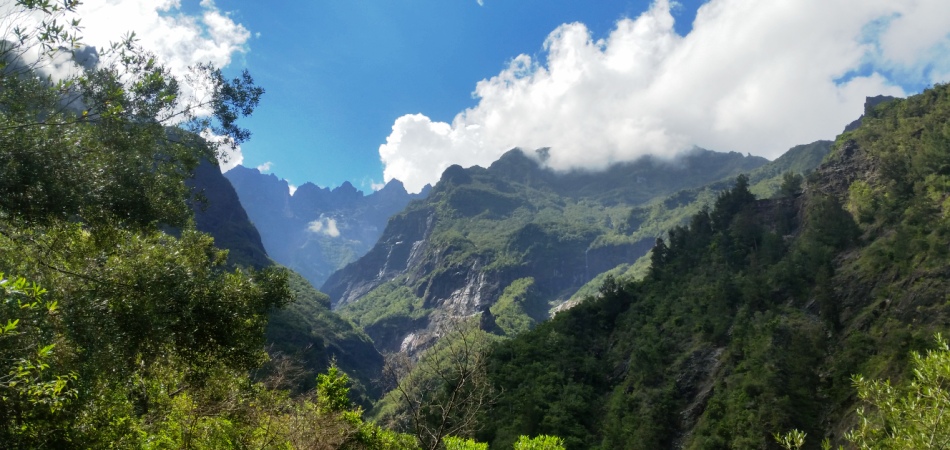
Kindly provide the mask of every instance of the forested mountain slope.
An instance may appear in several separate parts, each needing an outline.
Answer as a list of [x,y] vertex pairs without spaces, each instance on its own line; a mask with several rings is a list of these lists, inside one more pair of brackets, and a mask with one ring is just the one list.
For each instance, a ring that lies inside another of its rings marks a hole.
[[[235,122],[253,111],[263,93],[247,72],[229,80],[210,64],[197,64],[186,80],[177,79],[152,54],[138,46],[132,32],[100,55],[99,66],[69,68],[69,49],[80,49],[79,20],[71,17],[80,2],[17,2],[8,4],[0,16],[19,36],[0,45],[0,447],[7,449],[68,448],[311,448],[317,446],[371,448],[413,448],[413,440],[365,423],[348,397],[348,380],[335,366],[317,379],[318,389],[304,394],[286,388],[297,368],[284,366],[265,371],[265,332],[282,306],[291,308],[283,317],[303,319],[305,326],[281,331],[306,332],[302,344],[322,343],[306,351],[326,351],[319,363],[326,367],[337,346],[352,358],[366,347],[379,358],[368,339],[326,308],[310,286],[300,287],[288,271],[268,263],[256,232],[215,164],[221,139],[237,146],[250,135]],[[316,317],[295,307],[317,305],[331,317]],[[57,80],[41,70],[55,63],[65,69]],[[181,94],[197,84],[205,91],[201,100]],[[220,139],[209,143],[200,132],[211,129]],[[196,192],[208,202],[193,202]],[[299,303],[309,287],[311,298]],[[32,62],[19,59],[23,55],[34,55]]]
[[[667,231],[675,226],[687,224],[691,217],[706,207],[711,207],[720,193],[731,188],[735,178],[727,178],[696,188],[682,190],[663,198],[656,199],[648,204],[632,208],[625,221],[620,224],[620,229],[636,240],[651,240],[657,237],[665,237]],[[784,188],[794,190],[804,174],[812,172],[831,151],[832,142],[823,140],[807,144],[795,146],[776,159],[749,172],[749,190],[759,198],[769,198],[780,195],[786,179],[790,178],[791,184]],[[638,279],[643,277],[650,265],[648,255],[642,255],[639,260],[626,262],[596,276],[576,292],[569,301],[561,305],[558,310],[568,309],[587,296],[596,294],[608,275],[620,279]]]
[[[383,360],[368,336],[332,311],[327,296],[314,289],[311,284],[296,272],[289,272],[289,286],[294,300],[280,309],[270,312],[265,334],[268,351],[276,362],[267,366],[272,370],[277,362],[291,362],[298,367],[288,385],[301,392],[315,387],[317,373],[325,373],[333,361],[354,381],[353,397],[365,406],[380,395],[377,380],[382,372]],[[228,251],[228,262],[233,266],[253,267],[259,269],[276,265],[265,252],[257,230],[248,217],[228,179],[221,172],[217,165],[202,160],[187,183],[192,189],[192,205],[195,212],[195,229],[212,235],[215,246]]]
[[803,194],[770,200],[755,200],[746,177],[716,199],[714,208],[696,213],[686,226],[676,227],[653,250],[651,270],[640,282],[607,280],[598,295],[528,332],[496,346],[488,370],[500,398],[484,415],[481,439],[504,449],[519,434],[556,434],[565,438],[568,448],[665,448],[716,449],[776,447],[771,433],[797,428],[808,432],[807,448],[817,448],[822,436],[841,443],[844,431],[854,424],[855,395],[850,376],[858,373],[875,378],[906,379],[908,351],[928,348],[934,332],[950,328],[948,252],[950,247],[950,87],[942,84],[911,98],[881,104],[865,115],[860,126],[839,136],[828,159],[807,180]]
[[647,158],[631,164],[617,165],[602,173],[575,172],[558,174],[545,169],[518,149],[509,152],[488,168],[450,166],[425,201],[415,202],[391,220],[379,242],[367,255],[331,276],[322,288],[340,311],[363,327],[381,350],[404,350],[412,353],[429,345],[437,329],[446,321],[483,313],[484,327],[500,334],[516,334],[547,318],[550,310],[595,276],[622,263],[634,261],[652,247],[656,235],[634,238],[624,227],[632,207],[687,188],[694,188],[759,167],[768,162],[761,158],[698,149],[680,160],[668,161]]

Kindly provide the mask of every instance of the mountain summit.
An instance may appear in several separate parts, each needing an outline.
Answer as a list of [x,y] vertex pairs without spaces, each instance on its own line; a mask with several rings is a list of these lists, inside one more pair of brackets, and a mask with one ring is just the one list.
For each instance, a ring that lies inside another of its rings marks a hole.
[[390,216],[402,210],[411,200],[424,197],[428,189],[419,194],[409,194],[398,180],[391,180],[382,190],[366,195],[347,182],[333,189],[319,187],[312,183],[304,183],[291,195],[288,183],[272,174],[263,174],[256,169],[237,166],[224,174],[234,187],[250,219],[260,232],[263,245],[274,260],[298,272],[315,286],[321,285],[330,274],[366,253],[379,238]]
[[404,211],[393,217],[378,243],[366,255],[331,276],[321,289],[331,297],[334,307],[363,327],[381,350],[414,353],[430,345],[444,323],[481,314],[498,325],[497,333],[516,334],[549,317],[551,309],[561,304],[592,278],[623,263],[632,263],[649,251],[657,235],[633,235],[639,227],[627,223],[632,209],[684,189],[695,188],[763,166],[767,159],[698,149],[681,158],[669,161],[646,157],[634,163],[616,165],[603,172],[552,172],[517,148],[505,154],[488,168],[450,166],[425,201],[411,203]]

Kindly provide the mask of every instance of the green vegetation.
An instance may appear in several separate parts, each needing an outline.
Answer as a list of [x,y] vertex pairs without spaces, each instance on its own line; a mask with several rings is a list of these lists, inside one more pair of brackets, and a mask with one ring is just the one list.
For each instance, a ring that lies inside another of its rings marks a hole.
[[847,436],[848,440],[863,449],[909,449],[946,448],[950,443],[950,418],[946,414],[950,406],[950,348],[945,340],[939,334],[935,337],[937,349],[928,351],[925,356],[915,352],[911,356],[913,376],[910,382],[896,388],[885,380],[868,380],[860,376],[853,377],[859,398],[868,406],[857,408],[858,424]]
[[[564,437],[565,448],[765,448],[776,443],[771,431],[796,429],[810,436],[827,436],[830,445],[846,441],[840,430],[853,428],[855,401],[852,374],[863,373],[873,378],[910,379],[923,373],[909,352],[926,348],[927,336],[944,328],[948,317],[947,200],[950,188],[943,169],[949,153],[950,87],[940,85],[918,96],[881,105],[857,129],[841,136],[824,164],[807,178],[804,195],[799,196],[797,171],[779,170],[773,201],[759,201],[752,195],[753,179],[740,176],[732,188],[719,193],[710,209],[697,211],[684,226],[675,226],[654,246],[649,274],[640,281],[606,276],[596,295],[516,338],[495,344],[487,372],[500,396],[494,406],[483,415],[484,430],[475,437],[500,448],[510,445],[521,435],[548,433]],[[859,396],[876,404],[924,402],[911,393],[887,394],[882,384],[858,382]],[[877,415],[886,411],[871,407],[866,425],[885,431],[899,419]],[[626,224],[640,226],[653,215],[634,210]],[[797,437],[786,435],[789,445],[796,445]]]
[[524,278],[515,281],[508,285],[499,299],[490,309],[495,318],[497,324],[502,330],[506,336],[513,336],[529,330],[537,323],[547,319],[548,313],[547,304],[541,300],[534,290],[534,278]]
[[[567,448],[614,447],[628,442],[644,448],[666,447],[676,438],[680,414],[709,383],[712,393],[707,399],[706,414],[694,419],[696,441],[728,447],[758,446],[768,436],[754,431],[768,424],[786,422],[814,405],[809,383],[816,377],[809,371],[818,364],[820,327],[791,310],[773,314],[777,302],[769,297],[768,280],[787,275],[796,279],[806,277],[822,260],[807,261],[794,275],[776,265],[785,257],[802,257],[796,249],[787,249],[779,237],[789,231],[782,222],[763,222],[756,214],[756,204],[743,176],[732,190],[719,195],[714,209],[694,215],[689,226],[670,229],[668,244],[661,240],[653,250],[653,266],[646,280],[638,283],[606,281],[598,299],[591,299],[514,340],[498,344],[488,370],[502,396],[496,408],[486,415],[487,429],[483,436],[494,445],[507,446],[518,434],[549,433],[563,436]],[[816,227],[835,233],[852,233],[846,225],[825,226],[837,220],[833,210],[809,214],[816,222],[805,224],[803,234]],[[732,365],[729,385],[715,385],[711,366],[718,359]],[[783,288],[787,295],[810,294],[789,283]],[[685,372],[692,385],[683,385],[674,374]],[[850,238],[828,238],[830,242],[846,246]],[[749,401],[762,405],[760,410],[749,410]],[[711,418],[713,409],[723,411],[717,419]],[[519,382],[526,377],[536,381],[530,385]],[[775,371],[763,378],[762,367]],[[783,217],[780,203],[774,217]]]
[[390,354],[385,372],[386,381],[390,386],[390,392],[379,403],[374,414],[378,421],[390,428],[413,434],[423,449],[435,450],[440,449],[447,437],[471,438],[478,426],[477,421],[478,415],[491,401],[494,395],[485,373],[485,361],[487,357],[487,348],[493,340],[492,336],[477,328],[476,322],[449,322],[439,330],[443,338],[414,361],[404,353]]
[[563,450],[563,440],[555,436],[540,435],[533,438],[530,438],[526,436],[520,436],[514,447],[515,450]]
[[488,450],[488,445],[485,443],[478,443],[471,439],[467,439],[450,436],[444,437],[444,442],[446,450]]
[[299,368],[286,382],[297,394],[312,389],[317,375],[327,371],[333,363],[348,374],[353,385],[352,394],[360,405],[367,408],[382,394],[376,381],[382,372],[383,358],[375,349],[370,338],[357,327],[330,310],[330,301],[326,295],[317,291],[301,275],[288,271],[289,287],[294,296],[294,301],[280,309],[270,313],[265,335],[273,361],[265,365],[263,373],[271,373],[281,364],[291,363]]
[[[558,174],[547,170],[518,150],[512,150],[488,168],[451,166],[426,200],[414,203],[392,220],[378,246],[359,263],[337,273],[322,287],[334,298],[348,297],[349,286],[372,287],[356,299],[348,298],[340,306],[339,312],[364,328],[381,349],[396,350],[408,332],[427,326],[425,321],[454,293],[478,283],[491,284],[481,295],[499,300],[488,304],[503,334],[516,334],[547,318],[549,309],[569,299],[581,286],[600,274],[646,253],[656,237],[701,209],[702,202],[715,200],[715,191],[702,190],[695,196],[685,191],[766,163],[764,159],[697,150],[676,164],[646,158],[638,162],[612,168],[601,174],[578,173]],[[669,206],[677,212],[668,215],[663,203],[645,204],[679,191],[686,192],[685,207]],[[631,206],[657,211],[649,224],[630,226]],[[530,288],[523,292],[526,279],[534,280]]]
[[[362,406],[378,393],[366,381],[382,364],[368,337],[328,310],[330,299],[281,267],[233,267],[211,237],[196,230],[187,178],[216,152],[194,131],[209,127],[237,144],[249,136],[234,120],[251,112],[262,92],[246,74],[231,81],[206,65],[197,70],[213,88],[212,102],[199,106],[180,101],[178,81],[129,39],[105,53],[105,65],[64,80],[43,79],[21,56],[33,35],[49,52],[77,38],[57,21],[77,4],[19,1],[16,11],[43,11],[50,19],[0,47],[0,320],[0,440],[6,448],[257,448],[482,449],[672,448],[708,449],[818,446],[805,435],[862,448],[946,447],[950,347],[937,334],[937,350],[920,356],[930,337],[950,324],[950,151],[950,87],[943,84],[912,98],[884,103],[866,114],[861,126],[840,136],[824,164],[806,178],[803,173],[828,144],[804,146],[768,166],[740,156],[697,152],[681,174],[708,169],[709,182],[754,166],[761,168],[730,183],[687,185],[688,176],[657,179],[661,162],[647,160],[598,175],[549,173],[516,151],[487,169],[450,167],[431,196],[392,220],[413,240],[392,239],[372,276],[381,281],[342,311],[391,349],[408,331],[428,327],[442,337],[421,353],[390,355],[386,370],[391,390],[372,411],[390,430],[364,420]],[[473,310],[464,322],[437,308],[462,287],[476,284],[498,288],[485,303],[506,340],[483,330]],[[552,300],[565,299],[592,278],[585,301],[545,322]],[[653,250],[631,267],[630,257],[646,241]],[[198,107],[216,112],[212,119],[194,116]]]
[[[868,380],[858,374],[853,379],[858,397],[863,403],[856,411],[858,418],[857,425],[845,435],[848,441],[858,449],[889,449],[900,450],[946,448],[950,443],[950,419],[945,414],[950,407],[950,392],[947,387],[950,382],[950,347],[938,332],[935,338],[937,350],[928,350],[925,357],[915,351],[911,355],[913,374],[912,380],[900,386],[892,386],[888,380]],[[793,430],[783,435],[775,434],[776,441],[788,450],[798,449],[804,446],[806,434],[799,430]],[[830,443],[826,439],[822,444],[822,448],[831,449]]]
[[830,153],[833,142],[822,140],[808,144],[795,146],[774,161],[749,173],[751,182],[750,191],[759,198],[772,198],[777,194],[788,197],[788,193],[780,194],[780,190],[786,179],[786,174],[799,175],[806,175],[815,169]]
[[[295,367],[276,360],[263,372],[265,332],[270,314],[299,296],[289,313],[275,312],[271,332],[372,346],[367,338],[327,310],[327,299],[283,269],[267,266],[254,248],[232,261],[249,267],[228,266],[228,253],[216,248],[211,237],[196,230],[191,189],[187,183],[202,161],[216,161],[216,150],[195,132],[208,129],[235,145],[250,135],[234,122],[254,109],[262,92],[246,74],[228,81],[212,66],[196,66],[194,79],[208,87],[208,103],[185,103],[178,80],[129,37],[102,54],[101,64],[60,81],[40,76],[39,69],[51,61],[47,52],[37,62],[21,59],[36,44],[51,52],[76,44],[77,23],[63,20],[79,3],[17,1],[6,14],[8,19],[43,13],[46,21],[17,23],[19,39],[0,44],[0,273],[0,440],[4,448],[311,448],[317,444],[340,448],[415,448],[415,438],[386,431],[362,421],[361,410],[350,403],[347,377],[334,367],[307,366],[328,374],[317,377],[316,390],[291,396],[287,380],[298,377]],[[318,349],[333,354],[356,354],[350,348],[328,349]],[[305,323],[279,330],[272,328],[299,318]],[[212,110],[211,118],[195,115],[198,110]]]

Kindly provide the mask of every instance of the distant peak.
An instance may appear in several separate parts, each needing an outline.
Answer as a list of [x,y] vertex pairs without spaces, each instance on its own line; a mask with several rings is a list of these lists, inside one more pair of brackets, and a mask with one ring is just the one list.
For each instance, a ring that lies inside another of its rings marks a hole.
[[394,178],[385,184],[385,186],[378,191],[398,191],[405,192],[406,190],[403,182],[399,180]]
[[307,195],[311,192],[323,192],[328,193],[331,191],[326,188],[322,188],[311,182],[306,182],[298,187],[294,195]]
[[348,195],[356,194],[363,195],[362,191],[360,191],[353,186],[349,181],[345,181],[339,186],[331,191],[335,194],[350,194]]
[[471,178],[470,176],[463,167],[457,164],[454,164],[446,168],[441,177],[439,184],[449,183],[458,185],[459,184],[465,184],[471,182]]

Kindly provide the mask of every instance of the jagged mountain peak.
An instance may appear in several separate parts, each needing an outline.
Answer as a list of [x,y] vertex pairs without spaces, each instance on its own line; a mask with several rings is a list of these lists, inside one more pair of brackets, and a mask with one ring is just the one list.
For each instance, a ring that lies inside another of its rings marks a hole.
[[[754,169],[768,162],[763,158],[698,149],[672,162],[651,158],[612,166],[604,171],[555,172],[542,166],[543,148],[537,159],[516,147],[487,167],[450,165],[426,200],[414,203],[391,220],[377,244],[367,255],[332,275],[322,287],[339,311],[365,328],[381,350],[415,353],[431,344],[442,321],[481,314],[488,308],[505,332],[515,332],[510,312],[492,310],[514,295],[529,314],[525,324],[545,320],[550,308],[568,299],[572,293],[594,277],[621,264],[631,264],[648,251],[657,236],[634,237],[629,230],[619,230],[633,207],[687,188],[695,188]],[[513,294],[516,285],[523,293]]]
[[403,182],[397,179],[392,179],[384,185],[384,187],[374,193],[386,192],[390,192],[409,193],[406,190]]
[[424,197],[424,194],[408,194],[400,181],[392,180],[380,191],[365,195],[348,181],[333,189],[318,186],[311,182],[303,183],[291,196],[287,182],[271,174],[262,174],[257,170],[239,166],[225,174],[232,182],[249,216],[260,232],[264,246],[274,260],[295,270],[316,286],[321,285],[331,273],[366,253],[377,240],[390,216],[403,209],[411,200]]

